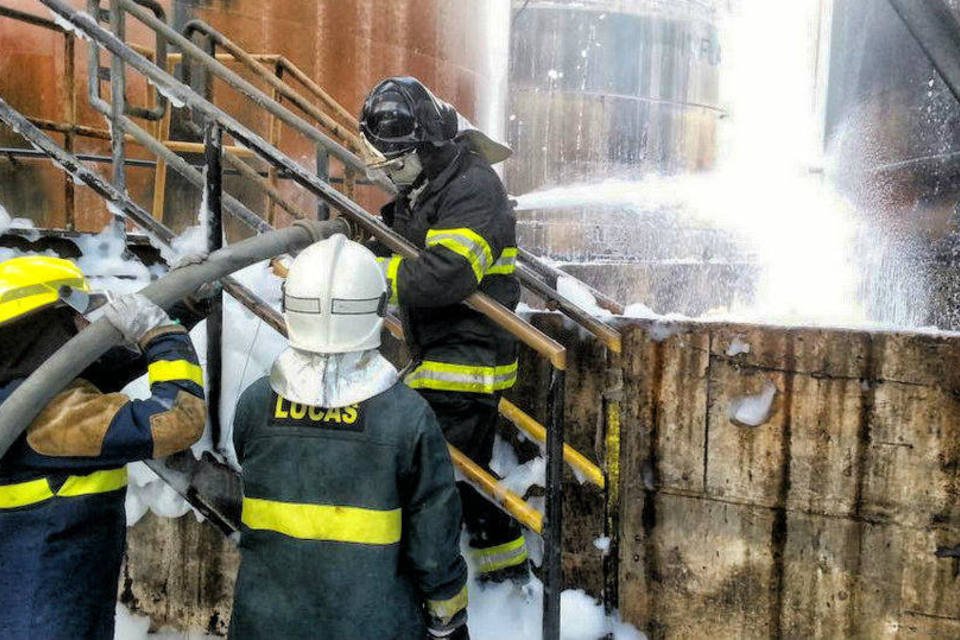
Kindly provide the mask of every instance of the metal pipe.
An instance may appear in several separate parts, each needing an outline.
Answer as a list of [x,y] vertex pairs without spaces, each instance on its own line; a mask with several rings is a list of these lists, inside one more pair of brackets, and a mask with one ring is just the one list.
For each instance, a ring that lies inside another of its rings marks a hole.
[[[547,444],[547,432],[546,428],[514,404],[505,398],[501,398],[499,405],[499,413],[531,438],[541,444]],[[577,474],[601,489],[605,487],[605,481],[603,471],[585,456],[568,444],[563,444],[563,459]]]
[[[122,343],[123,337],[106,318],[101,318],[86,327],[46,360],[7,397],[0,413],[0,458],[17,438],[58,393],[110,348]],[[202,284],[218,280],[237,270],[279,254],[293,252],[342,230],[342,223],[336,222],[298,221],[289,227],[249,238],[213,253],[202,263],[182,267],[168,273],[139,292],[158,305],[165,308],[194,292]]]
[[[525,266],[547,279],[547,284],[556,290],[558,278],[565,277],[575,277],[543,261],[525,249],[518,247],[518,257],[525,262]],[[616,315],[622,315],[626,309],[622,304],[598,290],[580,280],[579,285],[586,289],[596,300],[598,305]]]
[[[283,57],[278,54],[248,54],[251,58],[259,62],[272,63],[276,63]],[[215,57],[218,61],[229,62],[233,62],[238,61],[234,55],[229,53],[216,53]],[[183,54],[177,53],[168,53],[167,58],[168,62],[175,64],[181,62],[184,58]]]
[[[109,131],[88,126],[57,122],[45,119],[30,117],[30,121],[43,130],[55,131],[67,135],[76,135],[98,139],[107,140],[112,139]],[[175,140],[162,140],[161,144],[174,152],[193,154],[203,154],[205,149],[203,143]],[[253,158],[257,157],[256,153],[246,147],[235,145],[223,145],[224,153],[230,153],[238,157]],[[124,135],[125,142],[139,144],[131,135]]]
[[[622,349],[622,340],[620,332],[616,329],[600,321],[575,304],[532,274],[527,274],[524,283],[528,289],[546,301],[548,308],[555,307],[561,309],[563,313],[579,324],[595,336],[609,349],[614,353],[619,354]],[[521,265],[517,265],[517,270],[521,271],[525,268]]]
[[543,532],[543,516],[518,495],[506,488],[491,475],[452,445],[448,445],[448,449],[455,466],[471,484],[524,526],[539,534]]
[[[341,211],[354,222],[379,239],[390,249],[409,258],[418,256],[416,248],[354,202],[294,162],[223,111],[198,96],[189,88],[129,48],[85,14],[77,11],[61,0],[41,0],[41,2],[112,52],[125,58],[126,62],[177,99],[206,117],[216,119],[224,129],[238,141],[259,153],[264,159],[287,170],[297,182]],[[549,359],[555,368],[563,369],[566,365],[566,353],[562,346],[487,296],[475,292],[467,299],[467,303],[516,336],[529,346]],[[143,18],[148,25],[171,33],[170,38],[183,49],[196,56],[203,55],[202,50],[163,24],[151,24],[149,14]],[[214,60],[206,63],[220,67],[227,73],[232,73]],[[296,117],[281,108],[289,116]],[[297,118],[304,126],[310,126]]]
[[548,423],[546,455],[546,502],[543,571],[543,640],[559,640],[560,628],[560,596],[563,584],[562,573],[562,476],[564,429],[565,371],[556,369],[552,371],[547,404]]
[[[212,440],[218,453],[223,453],[224,447],[221,436],[220,409],[222,378],[222,336],[224,316],[221,296],[217,296],[212,305],[206,321],[206,367],[208,395],[207,406]],[[210,255],[223,247],[222,200],[222,134],[218,125],[212,121],[207,124],[205,139],[206,150],[205,189],[207,244],[207,250]]]
[[947,5],[943,0],[889,0],[891,6],[903,21],[908,29],[946,84],[956,100],[960,103],[960,25]]
[[0,17],[10,18],[16,20],[29,24],[51,30],[67,34],[69,32],[53,21],[43,17],[21,11],[8,7],[0,5]]

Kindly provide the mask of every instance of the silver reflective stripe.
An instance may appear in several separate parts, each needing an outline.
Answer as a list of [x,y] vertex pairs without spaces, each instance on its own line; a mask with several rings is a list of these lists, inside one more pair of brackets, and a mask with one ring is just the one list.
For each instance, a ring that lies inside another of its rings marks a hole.
[[488,244],[484,241],[482,237],[468,229],[459,229],[455,230],[430,230],[427,235],[426,242],[427,246],[442,246],[467,259],[479,281],[493,262],[492,254]]
[[480,573],[485,573],[499,570],[508,567],[519,565],[527,559],[528,554],[524,538],[521,537],[513,541],[487,549],[472,549],[471,554]]
[[302,298],[284,295],[284,306],[285,310],[303,313],[321,314],[320,300],[316,298]]
[[377,313],[380,306],[380,297],[375,298],[363,299],[334,299],[332,302],[332,314],[341,315],[360,315]]
[[482,366],[460,365],[439,362],[425,361],[405,379],[406,384],[413,388],[425,388],[456,391],[489,393],[511,387],[515,383],[517,372],[517,362],[496,367]]
[[486,272],[486,275],[512,275],[515,271],[517,251],[516,247],[509,247],[504,249],[501,255]]

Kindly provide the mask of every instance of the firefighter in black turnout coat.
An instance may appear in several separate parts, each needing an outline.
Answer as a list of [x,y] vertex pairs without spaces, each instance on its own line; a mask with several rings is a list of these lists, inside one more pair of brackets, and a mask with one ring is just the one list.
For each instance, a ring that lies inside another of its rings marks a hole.
[[424,399],[400,382],[397,371],[377,350],[387,301],[386,283],[372,252],[338,234],[301,252],[292,264],[283,291],[284,314],[290,345],[275,361],[269,376],[250,385],[240,398],[234,422],[234,440],[243,481],[241,556],[229,636],[236,639],[422,640],[426,638],[466,640],[467,569],[459,548],[461,514],[451,461],[437,419]]
[[[514,271],[516,257],[515,218],[504,187],[490,165],[507,158],[511,152],[472,127],[451,105],[437,99],[420,81],[406,76],[384,79],[371,92],[363,105],[360,123],[371,169],[384,171],[400,192],[381,212],[384,222],[422,251],[414,261],[395,255],[383,255],[382,265],[390,287],[391,301],[399,306],[407,340],[417,364],[404,381],[423,395],[436,413],[447,440],[483,467],[490,467],[500,394],[514,384],[517,372],[517,343],[512,335],[481,314],[459,303],[478,290],[512,310],[518,305],[520,290]],[[529,577],[527,552],[520,526],[463,482],[459,485],[473,560],[480,580],[499,581],[510,578],[523,585]]]

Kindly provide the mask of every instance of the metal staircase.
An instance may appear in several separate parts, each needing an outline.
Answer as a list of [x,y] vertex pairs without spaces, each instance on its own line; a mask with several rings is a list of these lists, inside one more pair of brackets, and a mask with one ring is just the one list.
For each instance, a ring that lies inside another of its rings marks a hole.
[[[0,119],[38,150],[5,150],[8,156],[39,153],[52,159],[72,178],[65,181],[67,231],[73,228],[74,179],[109,202],[123,229],[129,222],[157,245],[169,246],[176,233],[163,224],[165,186],[169,168],[206,194],[210,249],[216,249],[223,236],[223,211],[255,232],[266,231],[283,220],[340,215],[350,223],[358,239],[373,236],[397,253],[414,258],[418,251],[355,201],[357,185],[368,184],[353,116],[294,64],[279,55],[248,53],[204,22],[193,20],[179,32],[168,26],[162,6],[151,0],[110,0],[108,9],[91,0],[83,13],[60,0],[39,0],[56,16],[53,21],[0,6],[0,16],[63,33],[68,62],[65,77],[69,87],[63,122],[23,116],[0,97]],[[601,466],[563,442],[564,374],[567,364],[564,346],[479,292],[465,302],[503,327],[551,364],[545,427],[508,400],[501,401],[501,415],[546,449],[546,512],[542,514],[453,447],[450,452],[459,471],[495,503],[544,538],[544,638],[558,638],[561,575],[562,463],[607,492],[607,534],[614,538],[610,555],[616,554],[619,423],[619,402],[614,394],[604,400],[608,424]],[[616,372],[621,344],[619,331],[591,315],[557,292],[557,278],[567,276],[521,249],[516,274],[525,288],[594,336],[605,346]],[[225,496],[212,497],[197,487],[210,487],[208,476],[189,461],[153,461],[152,467],[226,532],[239,527]],[[72,62],[78,36],[88,49],[88,102],[110,121],[109,131],[78,123],[73,87],[77,77]],[[239,93],[268,118],[267,138],[260,136],[217,105],[214,78]],[[208,322],[208,373],[214,442],[220,442],[218,404],[222,309],[216,310]],[[286,330],[280,313],[233,278],[223,279],[224,290],[281,334]],[[151,212],[132,200],[126,190],[126,166],[140,162],[156,168]],[[307,169],[277,148],[284,126],[316,148],[316,172]],[[234,171],[264,194],[264,211],[256,212],[223,189],[222,176]],[[124,97],[127,70],[137,71],[154,87],[148,105],[131,105]],[[126,21],[129,16],[155,32],[155,46],[151,49],[125,42]],[[319,200],[315,211],[305,212],[281,192],[280,181],[291,181]],[[79,156],[73,153],[78,136],[111,141],[111,157]],[[175,110],[197,141],[170,140],[171,118]],[[113,180],[107,181],[83,162],[111,162]],[[154,160],[133,160],[126,151],[131,143],[149,152]],[[238,65],[269,88],[267,93],[227,66]],[[618,314],[624,310],[616,302],[594,291],[600,305]],[[396,318],[388,318],[387,327],[401,341],[403,332]],[[607,585],[605,602],[615,602],[615,580]],[[202,166],[186,160],[184,154],[205,154]],[[64,134],[64,145],[56,144],[43,130]],[[110,68],[100,67],[103,50],[109,54]],[[104,98],[102,84],[109,84],[109,94]],[[390,183],[374,185],[391,192]]]

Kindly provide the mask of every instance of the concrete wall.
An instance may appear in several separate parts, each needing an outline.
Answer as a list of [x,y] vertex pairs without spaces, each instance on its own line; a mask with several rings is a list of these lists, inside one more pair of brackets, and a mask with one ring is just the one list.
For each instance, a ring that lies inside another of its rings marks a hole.
[[[682,324],[624,320],[619,605],[623,616],[655,638],[957,637],[960,633],[960,593],[957,589],[957,559],[935,557],[936,548],[960,544],[960,335],[887,334],[825,329],[793,329],[695,322]],[[191,625],[220,630],[229,612],[229,585],[237,559],[212,530],[187,517],[175,522],[147,519],[132,529],[124,593],[128,602],[151,615],[158,624]],[[602,442],[601,398],[608,370],[607,356],[593,341],[555,316],[541,315],[533,320],[570,348],[566,417],[569,441],[591,456]],[[603,495],[568,476],[564,559],[567,583],[598,593],[602,582],[601,555],[591,542],[603,533]],[[730,420],[730,406],[736,399],[761,392],[768,382],[777,388],[769,417],[757,427],[741,426]],[[543,418],[543,364],[525,353],[523,383],[514,393],[533,414]],[[748,353],[726,355],[734,340],[751,345]]]

